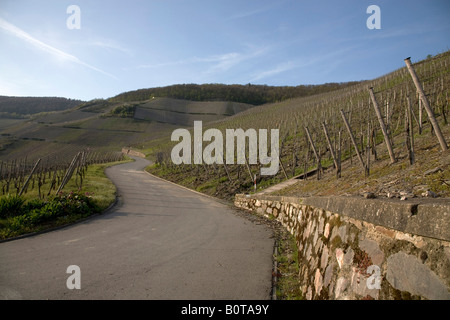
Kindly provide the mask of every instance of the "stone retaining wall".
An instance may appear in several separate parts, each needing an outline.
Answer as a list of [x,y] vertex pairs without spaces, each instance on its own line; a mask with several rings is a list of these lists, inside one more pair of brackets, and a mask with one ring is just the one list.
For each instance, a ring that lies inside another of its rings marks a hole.
[[449,289],[450,285],[450,204],[448,200],[424,202],[387,201],[383,200],[346,197],[320,197],[302,198],[249,195],[239,195],[235,196],[235,206],[254,211],[269,218],[275,218],[294,235],[297,242],[301,283],[299,284],[306,299],[450,299]]

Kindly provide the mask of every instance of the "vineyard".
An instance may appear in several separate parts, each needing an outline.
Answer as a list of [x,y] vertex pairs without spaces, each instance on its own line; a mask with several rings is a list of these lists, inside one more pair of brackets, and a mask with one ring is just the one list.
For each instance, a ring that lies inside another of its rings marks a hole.
[[123,160],[123,154],[119,152],[108,152],[100,153],[87,149],[75,153],[72,157],[65,155],[59,157],[55,155],[44,158],[30,161],[26,158],[6,161],[0,161],[0,181],[1,195],[15,194],[21,196],[31,190],[37,190],[37,194],[39,198],[47,197],[53,193],[58,193],[63,190],[68,181],[73,178],[78,190],[82,189],[83,185],[83,181],[87,168],[91,165],[119,161]]
[[[258,176],[261,165],[226,165],[174,165],[170,158],[171,149],[175,144],[166,138],[147,143],[157,164],[147,170],[155,174],[197,190],[231,200],[235,193],[248,193],[255,191],[255,175],[257,191],[296,176],[299,180],[321,180],[326,172],[333,174],[335,181],[347,181],[349,172],[358,171],[357,181],[378,178],[377,166],[383,163],[383,168],[400,168],[413,167],[415,163],[423,164],[424,160],[437,158],[442,186],[438,188],[442,196],[449,196],[448,185],[448,164],[441,162],[447,158],[449,126],[448,121],[449,112],[450,52],[446,52],[411,65],[410,59],[405,59],[405,67],[373,80],[361,82],[335,91],[258,106],[223,120],[205,124],[203,129],[216,128],[224,134],[226,129],[236,128],[249,129],[280,129],[280,170],[276,176]],[[422,170],[426,171],[426,160]]]

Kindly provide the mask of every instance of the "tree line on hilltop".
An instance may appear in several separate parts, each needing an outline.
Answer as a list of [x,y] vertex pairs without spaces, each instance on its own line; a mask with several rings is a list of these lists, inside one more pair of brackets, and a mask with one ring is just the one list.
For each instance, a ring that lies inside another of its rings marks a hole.
[[168,86],[136,90],[122,93],[110,99],[113,102],[122,102],[143,101],[151,99],[154,97],[163,97],[196,101],[228,101],[244,103],[255,105],[277,102],[293,98],[307,96],[332,91],[356,84],[359,82],[346,82],[344,83],[329,83],[318,85],[278,86],[257,85],[249,84],[245,85],[205,84],[180,84]]
[[0,96],[0,115],[7,115],[19,117],[26,115],[34,114],[42,112],[58,111],[65,110],[69,109],[83,102],[80,100],[70,99],[59,97],[24,97],[4,96]]
[[231,85],[221,84],[178,84],[169,86],[135,90],[122,93],[107,100],[99,99],[88,102],[74,99],[70,99],[59,97],[28,97],[0,96],[0,117],[17,118],[23,118],[35,113],[66,110],[79,105],[86,107],[91,104],[98,104],[100,100],[105,103],[112,102],[126,102],[143,101],[158,97],[162,97],[195,101],[227,101],[244,103],[254,105],[258,105],[277,102],[293,98],[308,96],[336,90],[350,86],[359,82],[346,82],[344,83],[329,83],[318,85],[280,86],[256,85],[252,84],[242,85],[235,84]]

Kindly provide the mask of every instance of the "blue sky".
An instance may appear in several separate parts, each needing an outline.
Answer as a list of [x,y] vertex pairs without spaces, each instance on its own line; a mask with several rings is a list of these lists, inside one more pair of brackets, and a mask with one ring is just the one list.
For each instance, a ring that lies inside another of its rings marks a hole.
[[[413,62],[449,50],[450,35],[450,0],[409,1],[389,0],[307,0],[133,0],[124,1],[50,0],[33,1],[0,0],[0,95],[29,96],[58,96],[86,100],[111,97],[125,91],[184,83],[263,84],[281,86],[372,79],[404,66],[403,59],[410,56]],[[377,5],[381,10],[381,29],[367,29],[366,22],[371,14],[365,13],[369,5]],[[65,23],[71,15],[66,12],[70,4],[80,7],[80,29],[69,29]]]

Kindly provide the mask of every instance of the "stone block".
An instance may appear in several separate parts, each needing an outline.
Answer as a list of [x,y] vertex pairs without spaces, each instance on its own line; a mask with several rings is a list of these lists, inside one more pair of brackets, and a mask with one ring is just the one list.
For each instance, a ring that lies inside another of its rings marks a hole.
[[340,268],[342,268],[344,265],[344,253],[342,249],[341,248],[337,248],[335,251],[336,259]]
[[297,216],[297,220],[300,224],[301,223],[303,216],[303,210],[301,209],[300,208]]
[[327,287],[330,283],[333,276],[334,263],[330,263],[325,270],[324,281],[324,287]]
[[327,245],[326,247],[325,245],[322,251],[320,267],[324,270],[328,262],[329,252]]
[[329,197],[312,197],[304,199],[304,203],[313,206],[319,207],[329,211],[359,220],[363,220],[375,224],[399,230],[403,230],[407,226],[408,219],[411,215],[413,204],[406,202],[400,202],[392,200],[370,199],[366,199],[358,197],[345,197],[331,196]]
[[405,227],[404,232],[450,241],[450,201],[438,201],[436,199],[431,203],[427,203],[419,204],[413,212],[415,213],[407,220],[407,226]]
[[313,241],[314,245],[317,241],[319,232],[318,229],[316,229],[314,234]]
[[328,238],[330,231],[330,225],[328,222],[325,226],[324,233],[325,238],[329,239]]
[[278,209],[276,208],[274,208],[272,212],[273,215],[276,219],[278,216]]
[[347,279],[343,277],[339,277],[336,283],[336,284],[334,292],[335,292],[335,298],[338,299],[342,298],[343,293],[345,292],[348,286],[348,282],[349,283]]
[[315,273],[314,282],[315,291],[316,295],[320,295],[321,289],[322,291],[323,283],[323,278],[319,268],[317,268]]
[[326,220],[322,217],[319,218],[319,223],[318,230],[320,234],[323,234],[324,228],[323,230],[324,226],[324,220]]
[[359,241],[359,245],[360,249],[364,250],[370,257],[374,265],[381,266],[384,260],[384,254],[380,249],[377,242],[373,240],[367,239],[360,239]]
[[394,239],[395,237],[396,231],[391,229],[386,228],[381,226],[375,226],[375,230],[379,233],[389,238]]
[[315,253],[318,254],[319,254],[320,250],[321,251],[323,244],[322,240],[320,239],[319,238],[315,245]]
[[306,297],[307,300],[311,300],[312,298],[312,289],[310,285],[307,290]]
[[344,255],[343,262],[344,265],[351,265],[353,262],[354,252],[352,248],[350,247],[349,247]]
[[347,230],[346,225],[341,225],[343,226],[339,227],[338,231],[338,235],[339,235],[341,239],[344,243],[347,242]]
[[414,295],[419,295],[431,300],[450,300],[450,294],[447,287],[437,275],[425,265],[415,256],[407,254],[403,252],[399,252],[392,255],[387,258],[387,265],[386,280],[395,288],[402,291],[406,291]]
[[310,244],[309,243],[308,248],[306,252],[306,259],[309,261],[311,257],[312,249],[312,245]]
[[369,296],[375,299],[378,299],[379,291],[381,290],[377,289],[369,289],[367,282],[369,278],[369,275],[364,274],[360,273],[358,269],[354,267],[352,269],[351,281],[350,285],[353,292],[363,297]]

